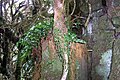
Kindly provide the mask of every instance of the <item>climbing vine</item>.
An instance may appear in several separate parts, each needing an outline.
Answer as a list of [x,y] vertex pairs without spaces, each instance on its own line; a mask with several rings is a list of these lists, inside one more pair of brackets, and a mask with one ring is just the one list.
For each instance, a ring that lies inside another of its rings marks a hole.
[[24,34],[22,38],[21,38],[17,44],[18,50],[19,48],[17,63],[16,70],[16,74],[18,74],[17,76],[17,80],[20,80],[22,76],[24,79],[25,77],[25,75],[31,76],[33,71],[34,65],[34,58],[32,56],[32,49],[37,48],[38,48],[39,44],[39,43],[44,36],[45,39],[50,30],[52,30],[53,24],[53,19],[49,19],[51,20],[45,20],[38,23],[32,27],[29,31]]
[[[40,42],[42,38],[46,38],[49,33],[52,32],[53,26],[53,19],[49,19],[51,20],[44,20],[39,22],[30,28],[30,30],[24,34],[20,40],[18,41],[16,46],[17,46],[19,50],[17,54],[18,54],[17,62],[16,71],[17,76],[16,74],[16,76],[17,80],[26,79],[31,78],[35,67],[35,64],[34,64],[36,60],[39,60],[38,57],[34,56],[32,53],[33,49],[35,51],[40,45],[41,47]],[[69,57],[70,49],[70,43],[73,42],[86,43],[85,41],[77,38],[77,37],[78,36],[71,31],[69,29],[67,34],[65,34],[61,33],[59,29],[54,29],[53,35],[54,33],[54,38],[55,44],[57,49],[56,49],[60,60],[63,62],[64,58],[63,60],[63,52],[65,52],[65,50],[67,54]],[[63,43],[62,40],[63,39],[65,40],[64,45],[65,46],[66,46],[68,50],[66,51],[66,49],[65,49],[60,45],[59,44]]]
[[68,47],[68,51],[67,49],[68,53],[69,54],[70,49],[69,51],[70,43],[73,42],[77,43],[81,43],[85,44],[87,42],[81,39],[78,39],[76,34],[74,33],[70,30],[69,29],[67,34],[64,34],[59,31],[61,30],[56,29],[54,31],[54,40],[57,48],[57,52],[60,54],[58,55],[60,59],[64,59],[62,57],[63,54],[61,54],[65,51],[64,50],[59,44],[63,43],[61,42],[61,38],[59,36],[65,35],[64,36],[65,41],[64,46]]

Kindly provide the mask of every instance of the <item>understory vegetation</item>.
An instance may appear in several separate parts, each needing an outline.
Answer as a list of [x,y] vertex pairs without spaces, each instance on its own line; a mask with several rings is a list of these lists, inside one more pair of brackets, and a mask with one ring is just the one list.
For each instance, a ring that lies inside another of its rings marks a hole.
[[119,44],[120,34],[120,21],[119,14],[120,16],[119,0],[61,0],[0,0],[0,80],[118,80],[120,79],[119,74],[120,74],[119,63],[119,58],[120,48]]

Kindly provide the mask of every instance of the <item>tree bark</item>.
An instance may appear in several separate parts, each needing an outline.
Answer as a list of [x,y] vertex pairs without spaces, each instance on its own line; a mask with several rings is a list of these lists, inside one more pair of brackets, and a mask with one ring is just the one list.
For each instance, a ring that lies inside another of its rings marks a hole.
[[38,49],[33,48],[35,49],[32,51],[33,57],[34,55],[35,61],[34,63],[35,67],[33,73],[33,78],[31,79],[35,80],[39,80],[41,77],[41,72],[42,66],[41,68],[42,56],[42,46],[41,41],[38,47]]
[[54,32],[56,28],[57,29],[61,32],[60,33],[56,33],[59,35],[54,34],[54,37],[58,37],[61,42],[60,44],[56,44],[58,45],[64,50],[63,53],[63,57],[64,61],[63,66],[63,73],[61,79],[62,80],[66,80],[68,72],[68,62],[67,47],[63,44],[65,44],[64,36],[67,32],[67,29],[65,23],[65,15],[64,10],[64,6],[63,2],[64,4],[63,0],[54,0]]
[[[70,58],[70,69],[69,76],[70,76],[69,80],[88,80],[88,53],[87,55],[88,51],[87,53],[87,48],[85,44],[76,43],[72,43],[71,45]],[[79,64],[76,65],[76,61],[80,62],[79,63]],[[77,77],[75,77],[75,76],[77,72]],[[78,66],[79,65],[81,66]],[[77,68],[78,67],[80,68]]]

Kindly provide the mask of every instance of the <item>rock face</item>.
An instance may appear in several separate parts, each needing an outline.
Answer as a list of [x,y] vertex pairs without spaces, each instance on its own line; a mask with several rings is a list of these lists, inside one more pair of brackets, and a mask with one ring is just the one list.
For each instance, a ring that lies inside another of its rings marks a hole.
[[[119,9],[120,0],[105,0],[107,1],[108,9],[108,15],[101,13],[103,11],[99,10],[92,13],[93,17],[92,22],[91,20],[93,26],[92,27],[92,33],[89,37],[88,40],[88,44],[93,51],[92,53],[91,60],[91,68],[92,66],[91,75],[91,79],[89,80],[108,80],[108,75],[110,80],[120,80],[120,62],[120,31],[120,16],[119,18],[120,12],[120,7]],[[93,3],[92,8],[95,9],[94,11],[98,9],[96,8],[103,8],[101,2],[103,0],[89,0],[92,5]],[[108,65],[107,60],[111,61],[110,57],[111,59],[112,57],[112,63],[110,68],[110,63],[108,67]],[[113,25],[109,19],[109,18],[112,19],[112,20],[115,25]],[[113,29],[117,30],[115,34]],[[115,40],[114,46],[113,44],[114,38]],[[111,54],[113,55],[111,58]],[[113,8],[114,6],[114,10]],[[95,3],[97,4],[94,4]],[[107,57],[104,57],[105,56]]]
[[102,57],[99,64],[96,68],[97,73],[104,78],[102,79],[104,80],[108,80],[108,77],[110,73],[110,68],[112,55],[112,49],[110,49],[107,51],[103,54],[102,53]]
[[110,49],[112,49],[113,32],[111,31],[107,31],[107,29],[111,28],[109,25],[109,20],[108,22],[107,17],[105,14],[104,16],[95,18],[93,20],[93,33],[92,37],[93,36],[92,40],[93,42],[92,47],[93,51],[92,56],[92,73],[91,71],[92,80],[106,80],[105,77],[107,77],[105,69],[108,69],[107,64],[105,61],[101,61],[101,60],[105,60],[105,58],[103,56],[108,54],[104,52],[106,52]]
[[116,39],[118,40],[115,40],[114,47],[112,59],[113,58],[112,60],[111,71],[111,73],[109,79],[110,80],[120,80],[120,39]]

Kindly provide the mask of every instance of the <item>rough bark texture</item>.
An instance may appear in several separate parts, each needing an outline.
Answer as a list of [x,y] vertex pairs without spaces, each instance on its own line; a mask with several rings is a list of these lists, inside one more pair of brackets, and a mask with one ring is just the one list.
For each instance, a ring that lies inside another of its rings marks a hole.
[[64,5],[63,0],[54,0],[54,32],[56,29],[60,31],[58,32],[56,36],[56,33],[54,33],[54,37],[58,37],[60,41],[59,45],[58,43],[57,45],[61,46],[58,48],[62,48],[63,54],[63,61],[64,59],[63,68],[63,73],[61,79],[62,80],[66,80],[68,73],[68,62],[67,47],[63,44],[65,44],[64,36],[67,32],[67,29],[65,23],[65,16]]
[[60,30],[63,34],[67,33],[67,29],[65,23],[65,18],[64,7],[64,3],[63,5],[62,0],[54,0],[54,28],[56,28]]
[[48,43],[49,53],[50,53],[49,58],[51,60],[55,58],[56,54],[56,50],[54,41],[53,37],[51,37]]
[[[70,71],[69,76],[70,74],[70,80],[88,80],[88,53],[87,55],[88,51],[87,53],[87,48],[85,44],[76,43],[72,43],[71,47],[70,62]],[[77,60],[79,64],[76,65],[76,64]],[[77,76],[76,74],[77,72]]]
[[35,59],[34,65],[35,65],[33,73],[33,78],[31,79],[35,80],[39,80],[41,77],[42,72],[41,74],[42,66],[41,68],[42,56],[42,50],[41,41],[38,47],[38,49],[32,51],[32,53]]
[[69,80],[75,80],[76,67],[76,63],[75,65],[76,61],[75,52],[74,46],[75,47],[73,43],[71,46],[70,53],[70,57],[69,58],[70,62],[70,66],[69,75]]

